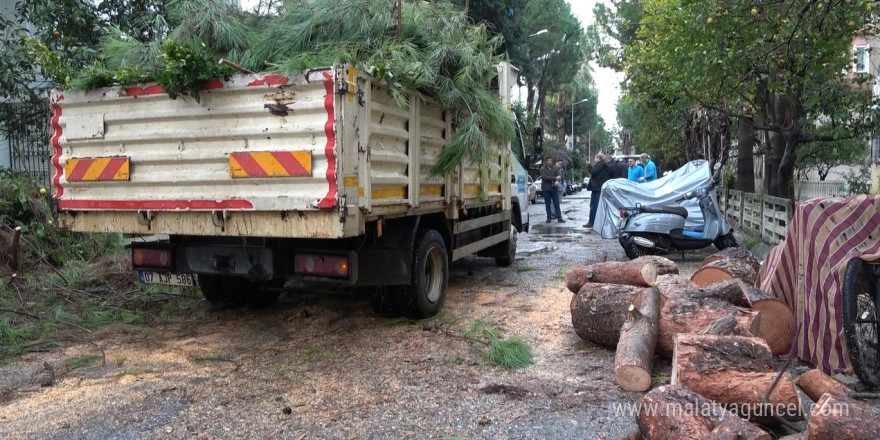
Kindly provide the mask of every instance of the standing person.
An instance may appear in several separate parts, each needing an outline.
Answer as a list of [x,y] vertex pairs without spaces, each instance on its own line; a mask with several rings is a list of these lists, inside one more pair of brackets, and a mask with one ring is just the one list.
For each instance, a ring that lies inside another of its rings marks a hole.
[[613,159],[612,172],[612,178],[627,178],[628,176],[627,165],[623,159],[618,157],[618,158]]
[[[542,183],[541,187],[545,203],[547,218],[546,223],[550,223],[554,217],[561,223],[565,223],[561,216],[561,212],[558,189],[559,181],[561,179],[559,169],[554,166],[552,157],[546,156],[544,164],[539,171]],[[555,217],[551,210],[551,203],[555,210]]]
[[585,228],[592,228],[594,223],[598,207],[599,200],[601,193],[601,188],[604,183],[611,178],[611,170],[608,165],[604,154],[600,152],[594,158],[594,164],[590,170],[590,179],[587,186],[587,190],[591,191],[589,219],[587,224],[584,225]]
[[564,196],[568,190],[567,188],[568,184],[565,178],[565,172],[562,160],[558,160],[555,165],[557,169],[558,169],[560,173],[560,177],[559,184],[557,188],[558,192],[560,193],[560,197]]
[[636,164],[636,158],[629,158],[628,161],[629,166],[628,175],[628,179],[634,182],[641,183],[645,181],[645,173],[644,169]]
[[640,158],[645,171],[645,182],[649,182],[653,181],[657,179],[657,171],[656,166],[647,153],[642,153]]

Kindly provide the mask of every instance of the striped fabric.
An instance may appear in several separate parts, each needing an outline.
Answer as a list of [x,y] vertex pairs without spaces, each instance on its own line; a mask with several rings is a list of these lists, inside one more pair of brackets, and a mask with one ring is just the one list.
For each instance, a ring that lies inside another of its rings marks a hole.
[[846,198],[820,198],[796,202],[794,214],[785,240],[768,254],[758,276],[756,286],[786,301],[793,310],[797,324],[801,329],[794,342],[794,350],[799,359],[807,362],[828,374],[853,372],[843,329],[842,291],[847,264],[856,257],[871,262],[880,258],[880,198],[874,196],[859,195]]

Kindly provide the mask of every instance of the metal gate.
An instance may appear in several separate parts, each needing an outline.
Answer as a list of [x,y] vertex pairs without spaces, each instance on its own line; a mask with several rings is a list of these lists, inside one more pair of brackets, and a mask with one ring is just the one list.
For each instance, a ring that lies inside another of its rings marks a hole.
[[38,105],[22,103],[7,103],[3,105],[3,123],[6,127],[9,138],[11,168],[29,175],[32,179],[41,185],[48,186],[51,178],[50,171],[51,152],[48,139],[48,113],[47,100]]

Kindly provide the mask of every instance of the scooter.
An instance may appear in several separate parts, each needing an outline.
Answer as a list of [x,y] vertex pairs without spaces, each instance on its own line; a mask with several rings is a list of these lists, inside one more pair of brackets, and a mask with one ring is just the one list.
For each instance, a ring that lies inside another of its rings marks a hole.
[[618,225],[619,241],[629,259],[647,255],[659,255],[688,250],[697,250],[713,245],[720,250],[730,247],[739,247],[731,228],[719,210],[715,188],[715,179],[708,185],[688,192],[677,199],[676,204],[687,200],[698,199],[704,222],[699,228],[685,229],[685,222],[688,216],[688,210],[681,206],[643,205],[638,204],[634,207],[620,208],[620,221]]

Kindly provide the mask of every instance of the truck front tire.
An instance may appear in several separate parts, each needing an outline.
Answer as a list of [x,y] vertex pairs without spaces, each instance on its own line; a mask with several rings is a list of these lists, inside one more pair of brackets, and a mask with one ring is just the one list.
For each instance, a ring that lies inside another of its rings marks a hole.
[[497,245],[503,254],[496,256],[496,264],[501,267],[508,267],[514,264],[517,245],[517,231],[515,227],[511,226],[510,236],[508,240]]

